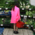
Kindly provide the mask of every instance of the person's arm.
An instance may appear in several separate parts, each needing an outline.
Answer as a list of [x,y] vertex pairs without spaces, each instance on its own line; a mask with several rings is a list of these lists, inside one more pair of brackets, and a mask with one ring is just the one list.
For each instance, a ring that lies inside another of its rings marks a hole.
[[18,14],[19,20],[21,20],[20,13],[20,9],[18,9]]

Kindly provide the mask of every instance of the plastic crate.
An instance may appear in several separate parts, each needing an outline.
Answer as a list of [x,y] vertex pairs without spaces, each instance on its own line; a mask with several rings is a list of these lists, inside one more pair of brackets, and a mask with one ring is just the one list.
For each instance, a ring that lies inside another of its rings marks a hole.
[[4,27],[1,28],[0,26],[0,35],[3,35]]

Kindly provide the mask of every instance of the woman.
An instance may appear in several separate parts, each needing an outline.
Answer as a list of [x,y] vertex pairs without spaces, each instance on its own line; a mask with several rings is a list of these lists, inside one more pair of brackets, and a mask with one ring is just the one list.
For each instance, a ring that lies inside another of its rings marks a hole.
[[18,32],[18,27],[16,27],[16,23],[20,20],[20,13],[19,4],[17,2],[12,9],[11,12],[11,22],[9,22],[14,24],[14,33],[17,34]]

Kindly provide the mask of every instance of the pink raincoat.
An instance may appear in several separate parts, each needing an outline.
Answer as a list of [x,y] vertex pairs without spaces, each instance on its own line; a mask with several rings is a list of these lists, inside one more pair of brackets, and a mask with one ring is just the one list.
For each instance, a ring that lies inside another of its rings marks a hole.
[[14,23],[15,24],[20,18],[20,10],[16,5],[14,10],[14,12],[12,8],[11,13],[11,19],[10,23]]

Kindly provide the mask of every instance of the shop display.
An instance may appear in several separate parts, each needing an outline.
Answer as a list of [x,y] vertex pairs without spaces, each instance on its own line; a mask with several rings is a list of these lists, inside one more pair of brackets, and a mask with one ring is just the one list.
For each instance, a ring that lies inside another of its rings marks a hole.
[[30,15],[29,14],[28,12],[30,11],[26,11],[26,15]]
[[23,22],[23,17],[21,17],[21,21]]
[[4,23],[5,24],[10,24],[10,18],[5,18]]
[[27,16],[24,16],[23,21],[26,25],[27,23],[26,24],[27,21]]
[[[0,8],[12,8],[12,6],[11,6],[13,4],[14,0],[0,0]],[[10,2],[11,2],[11,3]],[[11,4],[11,5],[10,4]],[[10,6],[11,6],[11,7]]]
[[34,16],[35,12],[35,11],[33,10],[32,12]]
[[10,2],[14,2],[14,0],[6,0],[4,1]]
[[32,25],[32,19],[28,19],[28,24],[31,25]]
[[28,12],[29,16],[33,17],[32,16],[32,11],[30,11]]
[[25,24],[29,25],[27,20],[25,23]]
[[4,10],[4,13],[7,14],[8,14],[9,10]]
[[0,24],[3,24],[3,18],[0,18]]
[[33,19],[33,24],[35,30],[35,19]]
[[0,14],[3,14],[3,12],[4,11],[0,10]]
[[26,10],[24,10],[20,9],[20,14],[22,15],[26,15]]
[[[20,0],[0,0],[0,15],[3,15],[4,16],[5,14],[6,18],[2,18],[4,17],[0,18],[0,24],[10,24],[10,19],[12,18],[8,18],[8,15],[11,16],[11,10],[14,5],[15,2],[18,1],[19,1],[20,14],[21,16],[22,14],[21,19],[21,21],[25,23],[27,25],[33,25],[35,29],[35,21],[32,20],[32,17],[35,18],[35,6],[31,5],[29,2],[29,0],[22,0],[24,1]],[[27,19],[27,17],[28,17],[28,18]],[[29,18],[30,18],[30,19],[29,20]]]
[[20,8],[25,8],[25,3],[20,1]]
[[27,19],[24,19],[25,24],[30,25],[34,24],[33,23],[32,19],[31,19],[25,18]]

